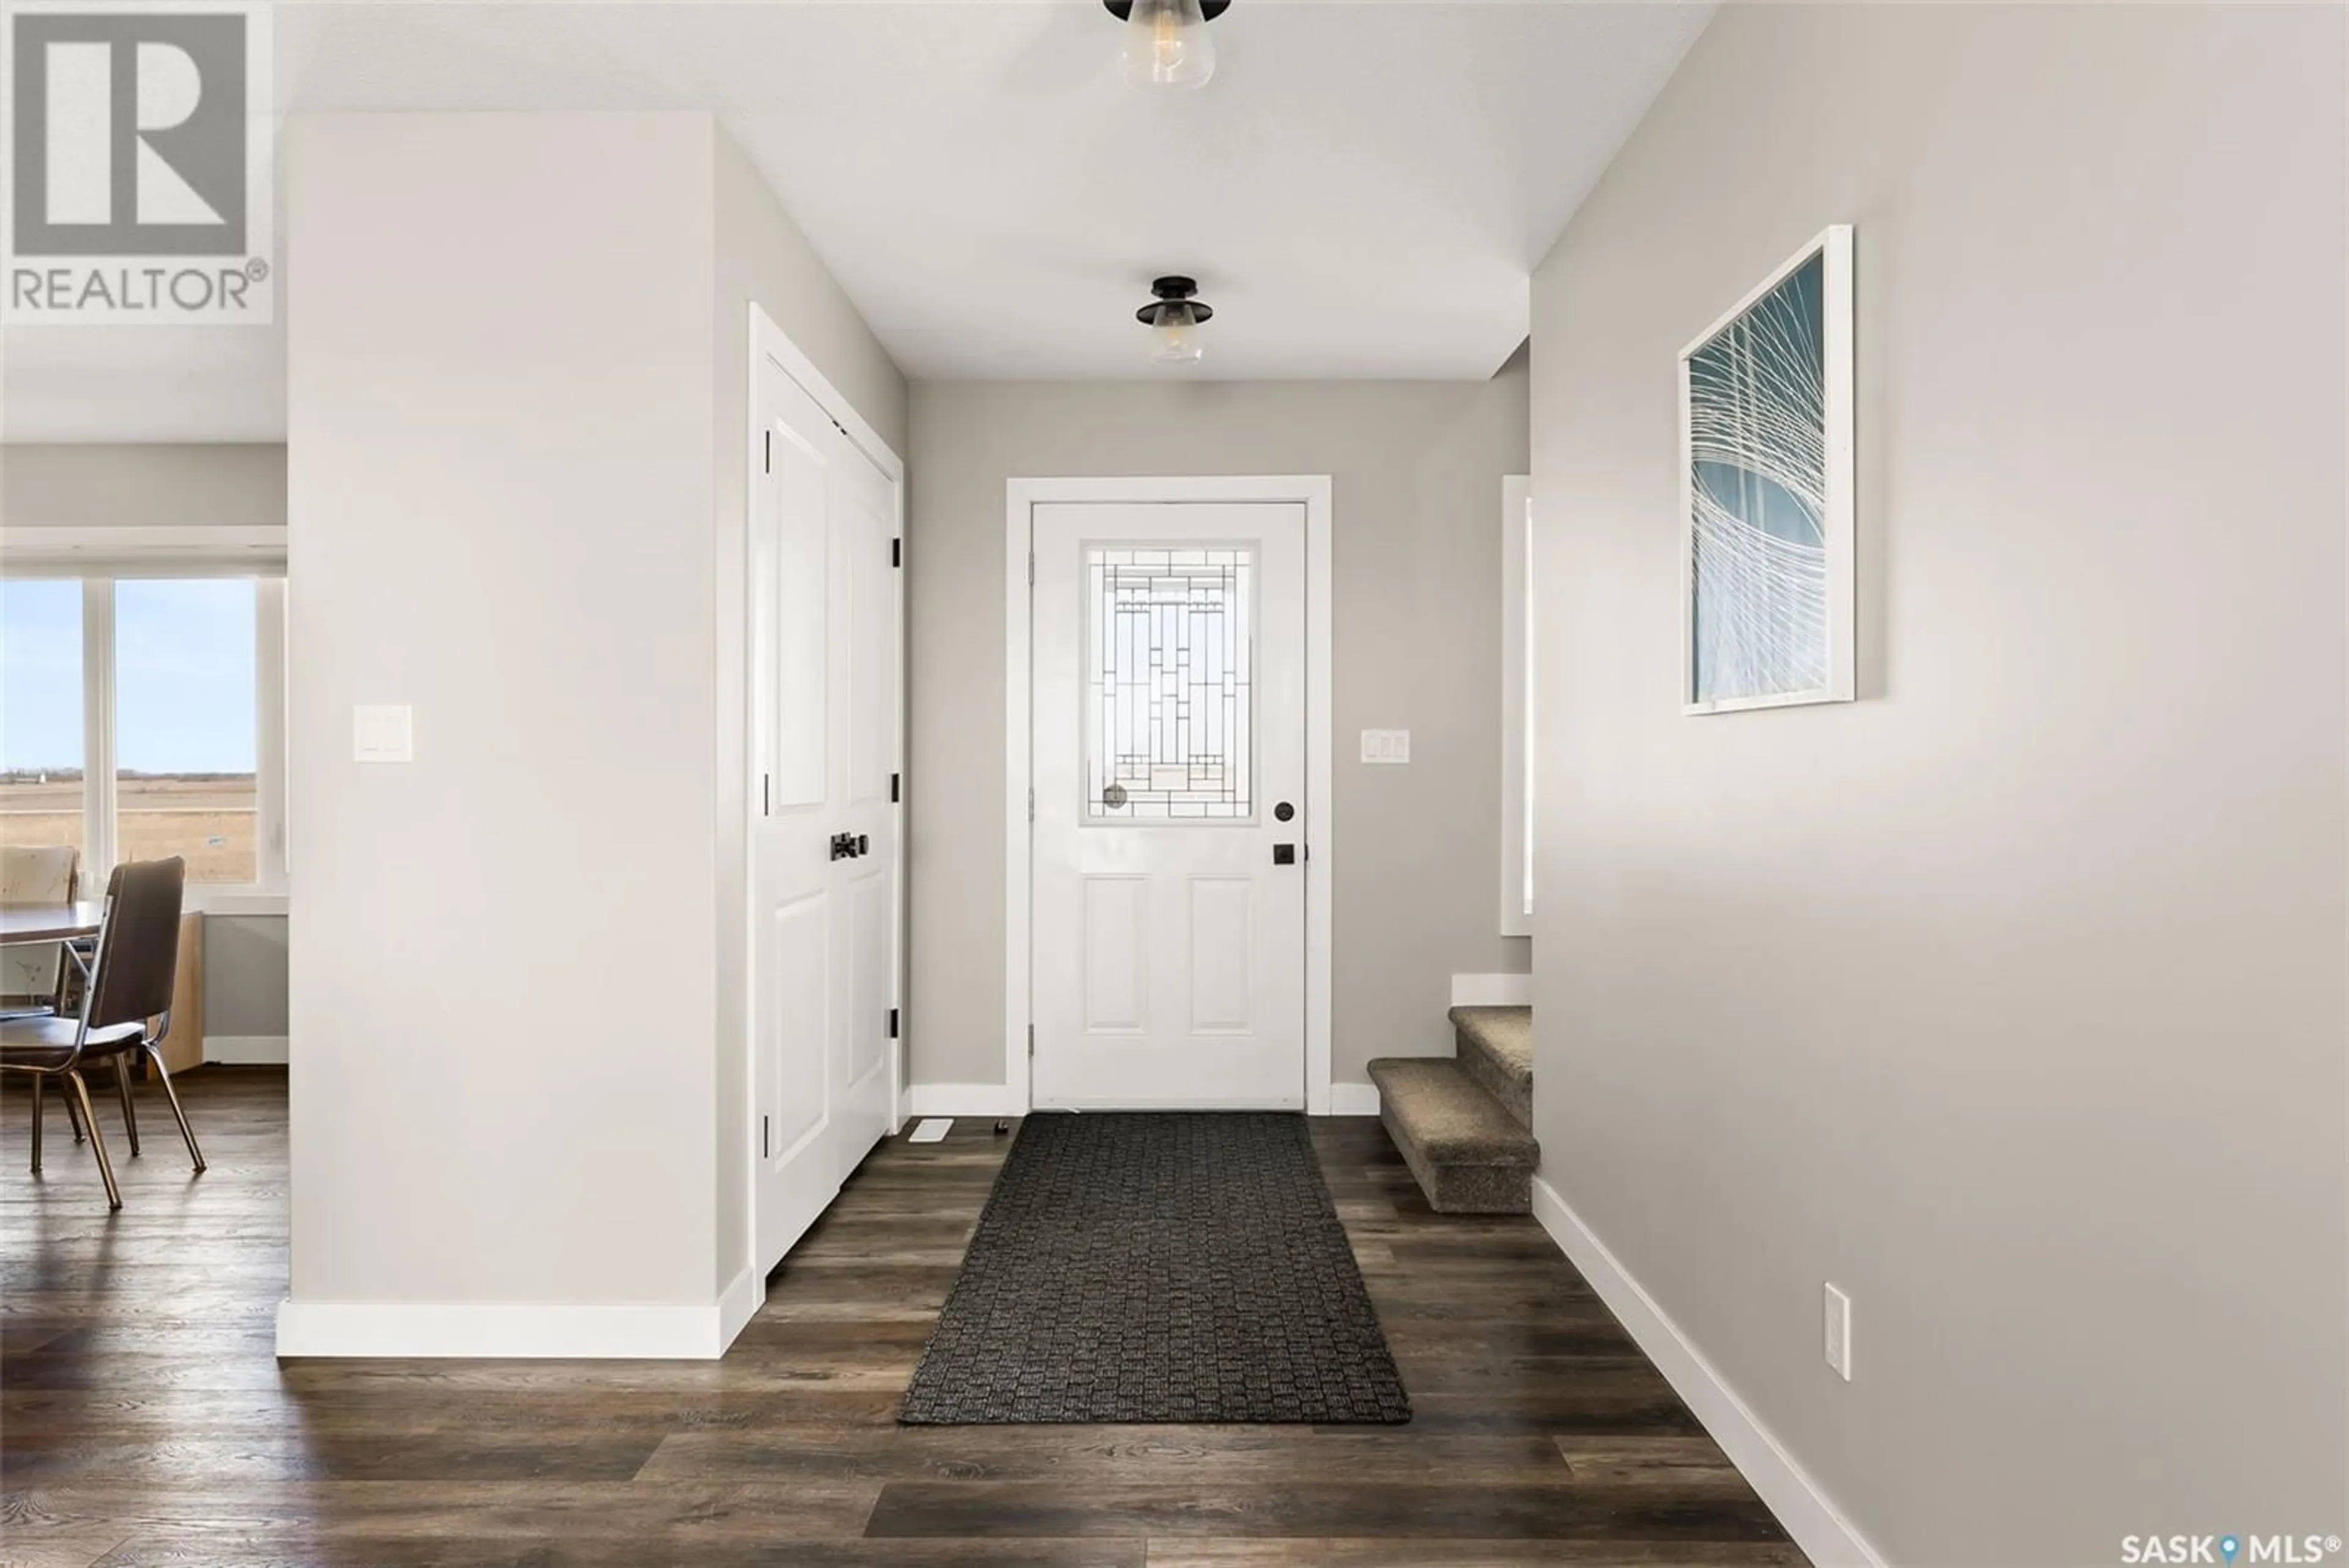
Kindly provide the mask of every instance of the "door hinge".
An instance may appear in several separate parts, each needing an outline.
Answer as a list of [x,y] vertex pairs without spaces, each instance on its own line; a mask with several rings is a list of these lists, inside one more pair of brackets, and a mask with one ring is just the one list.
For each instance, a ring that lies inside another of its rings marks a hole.
[[893,1007],[888,1012],[888,1038],[896,1039],[899,1035],[899,1010]]
[[901,774],[893,772],[890,780],[890,800],[892,804],[899,803],[901,796]]
[[1035,1026],[1031,1023],[1027,1027],[1028,1044],[1028,1055],[1032,1058],[1036,1054],[1036,1036]]
[[761,774],[761,815],[771,815],[771,774]]
[[1028,583],[1032,587],[1036,581],[1035,564],[1035,556],[1032,549],[1028,555]]
[[891,564],[893,567],[902,567],[902,538],[892,537],[891,545]]
[[1034,788],[1030,786],[1028,792],[1028,820],[1032,824],[1036,819],[1036,804]]
[[764,472],[771,473],[771,452],[772,433],[771,430],[764,432],[762,468]]
[[771,1158],[771,1116],[761,1114],[761,1158]]

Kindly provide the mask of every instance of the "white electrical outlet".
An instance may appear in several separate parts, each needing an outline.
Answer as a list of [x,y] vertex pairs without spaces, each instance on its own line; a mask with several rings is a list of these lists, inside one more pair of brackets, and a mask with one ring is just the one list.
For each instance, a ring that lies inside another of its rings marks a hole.
[[1365,763],[1392,764],[1407,764],[1410,761],[1410,732],[1406,730],[1365,730],[1361,732],[1361,761]]
[[1847,1382],[1851,1381],[1851,1304],[1849,1296],[1831,1283],[1824,1285],[1824,1354],[1827,1364]]

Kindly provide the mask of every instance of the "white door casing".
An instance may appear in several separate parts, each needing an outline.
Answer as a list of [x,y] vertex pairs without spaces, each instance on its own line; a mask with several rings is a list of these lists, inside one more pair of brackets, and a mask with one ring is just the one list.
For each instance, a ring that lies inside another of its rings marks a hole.
[[749,931],[753,1267],[765,1274],[819,1216],[860,1159],[895,1125],[897,1091],[893,1023],[897,988],[897,814],[893,800],[899,734],[895,487],[765,339],[781,336],[753,317],[752,465],[748,536],[750,909]]
[[[987,1103],[1000,1113],[1040,1106],[1279,1106],[1324,1114],[1330,1106],[1330,485],[1326,476],[1011,481],[1008,489],[1006,1088]],[[1123,765],[1108,761],[1099,738],[1120,704],[1098,684],[1106,666],[1133,676],[1149,667],[1110,651],[1099,629],[1114,617],[1107,568],[1124,567],[1128,624],[1146,624],[1154,575],[1203,568],[1206,581],[1167,585],[1189,629],[1160,628],[1160,658],[1192,656],[1191,691],[1162,668],[1166,700],[1215,697],[1216,626],[1245,564],[1250,707],[1245,782],[1219,776],[1220,738],[1124,749]],[[1153,821],[1134,790],[1120,804],[1102,794],[1104,782],[1164,785]],[[1181,559],[1099,554],[1177,547],[1195,552]],[[1177,765],[1172,778],[1153,774],[1145,763]],[[1294,846],[1288,864],[1276,861],[1275,845]],[[1205,775],[1183,774],[1204,753]]]

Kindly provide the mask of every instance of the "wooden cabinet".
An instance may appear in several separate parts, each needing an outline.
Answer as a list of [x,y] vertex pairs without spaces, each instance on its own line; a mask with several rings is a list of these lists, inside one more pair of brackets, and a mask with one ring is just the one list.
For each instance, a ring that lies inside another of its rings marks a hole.
[[174,1074],[202,1064],[204,1060],[203,951],[204,917],[191,911],[181,916],[170,1031],[161,1044],[164,1063]]

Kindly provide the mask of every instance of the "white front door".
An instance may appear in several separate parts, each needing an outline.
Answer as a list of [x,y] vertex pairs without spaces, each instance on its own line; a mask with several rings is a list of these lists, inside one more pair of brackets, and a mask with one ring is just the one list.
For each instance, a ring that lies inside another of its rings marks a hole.
[[1305,508],[1297,503],[1040,504],[1033,508],[1032,1101],[1040,1107],[1301,1107],[1305,1105],[1306,806]]
[[846,1176],[894,1124],[895,891],[898,649],[893,493],[890,483],[781,367],[762,358],[755,391],[761,435],[749,532],[751,636],[751,986],[755,1262],[769,1272],[829,1204]]

